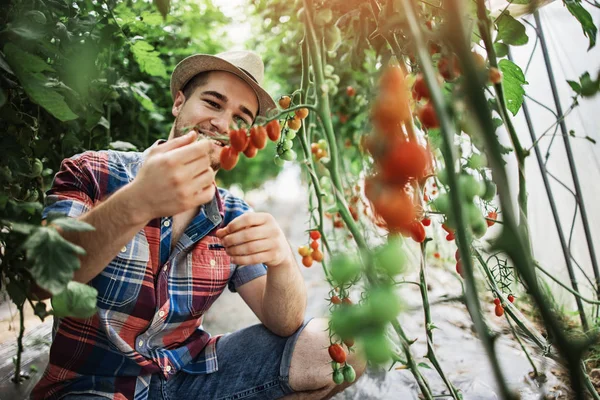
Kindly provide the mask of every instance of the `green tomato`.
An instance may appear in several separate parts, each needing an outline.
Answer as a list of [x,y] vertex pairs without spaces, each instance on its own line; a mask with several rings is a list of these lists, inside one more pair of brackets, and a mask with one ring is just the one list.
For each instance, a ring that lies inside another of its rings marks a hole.
[[477,196],[481,194],[485,191],[485,186],[479,181],[474,177],[470,175],[463,174],[459,176],[459,182],[458,182],[461,187],[462,192],[464,197],[467,201],[472,201]]
[[296,132],[290,129],[290,130],[287,131],[285,135],[286,139],[291,140],[293,140],[296,136]]
[[479,169],[484,167],[487,166],[487,159],[485,155],[483,154],[472,154],[467,161],[467,164],[470,168],[475,169]]
[[331,265],[330,269],[331,275],[335,282],[340,285],[346,283],[353,281],[358,277],[361,271],[361,267],[359,261],[355,258],[357,257],[344,254],[341,254],[334,257],[331,261]]
[[394,320],[401,311],[401,304],[399,298],[391,287],[380,287],[371,290],[368,295],[367,305],[369,320],[378,325]]
[[434,207],[440,212],[444,214],[448,213],[450,209],[450,200],[448,194],[444,193],[438,196],[433,202]]
[[34,177],[39,177],[41,174],[43,169],[43,165],[41,161],[37,158],[36,158],[33,163],[31,172],[31,176]]
[[276,155],[274,158],[274,162],[277,166],[282,167],[284,166],[285,162],[279,155]]
[[332,361],[331,364],[334,371],[339,369],[340,368],[340,364],[334,361]]
[[327,141],[324,139],[320,139],[317,143],[319,148],[325,150],[327,150]]
[[282,146],[285,151],[290,150],[293,146],[293,141],[288,139],[287,139],[283,141],[283,146]]
[[343,376],[345,381],[351,383],[355,381],[356,377],[356,373],[353,367],[347,364],[346,365],[342,370]]
[[333,372],[333,382],[337,385],[339,385],[343,383],[345,378],[344,375],[341,370],[338,369]]
[[334,71],[334,67],[332,65],[328,64],[326,64],[324,68],[324,72],[326,76],[328,76],[332,75]]
[[479,238],[483,237],[486,233],[488,228],[488,226],[484,218],[482,221],[479,221],[475,224],[471,226],[471,229],[475,237]]
[[387,363],[391,356],[391,352],[388,341],[385,336],[384,331],[374,332],[370,332],[362,337],[362,340],[366,358],[370,361],[375,364],[382,364]]
[[396,236],[388,241],[388,243],[378,250],[375,254],[375,259],[376,265],[392,278],[406,270],[407,258],[404,251],[402,250],[403,240],[401,237]]
[[441,183],[445,185],[449,184],[448,183],[448,175],[446,169],[445,169],[438,171],[437,177],[440,182]]
[[493,200],[496,195],[497,189],[495,182],[485,180],[485,191],[483,195],[482,194],[481,199],[485,201],[489,201]]
[[282,152],[281,157],[283,159],[286,161],[295,161],[297,157],[297,155],[295,151],[291,149],[290,149]]

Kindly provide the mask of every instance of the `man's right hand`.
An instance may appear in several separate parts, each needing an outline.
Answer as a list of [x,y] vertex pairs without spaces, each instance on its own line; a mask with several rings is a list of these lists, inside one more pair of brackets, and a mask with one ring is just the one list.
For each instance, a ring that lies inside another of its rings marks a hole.
[[185,135],[168,141],[151,149],[132,185],[130,193],[135,196],[136,202],[139,206],[138,210],[146,221],[159,217],[172,216],[211,201],[215,193],[215,172],[211,167],[209,152],[212,144],[207,140],[196,141],[198,136],[197,131],[192,131]]

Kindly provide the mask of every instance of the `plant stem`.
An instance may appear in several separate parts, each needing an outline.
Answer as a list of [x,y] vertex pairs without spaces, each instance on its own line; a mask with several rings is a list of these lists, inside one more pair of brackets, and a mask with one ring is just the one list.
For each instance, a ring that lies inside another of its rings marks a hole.
[[18,344],[16,360],[14,382],[20,384],[22,380],[21,377],[21,364],[23,348],[23,339],[25,330],[23,304],[18,307],[19,315],[19,319],[20,327],[18,339]]
[[467,232],[467,227],[462,207],[462,191],[459,185],[455,170],[455,160],[453,148],[454,127],[448,114],[441,89],[437,83],[437,74],[434,68],[420,29],[412,2],[408,0],[399,1],[411,32],[422,68],[440,124],[443,139],[441,148],[447,169],[447,175],[450,191],[451,209],[457,225],[456,234],[464,272],[466,279],[466,287],[465,294],[467,308],[490,360],[491,366],[498,383],[500,391],[500,397],[507,399],[515,399],[515,395],[510,390],[507,385],[494,348],[494,340],[490,333],[488,328],[483,319],[478,300],[472,261],[469,255]]
[[430,361],[444,382],[450,393],[454,399],[460,399],[460,397],[457,390],[445,374],[436,356],[433,344],[433,323],[431,317],[431,313],[427,290],[426,271],[426,260],[425,258],[426,242],[421,243],[420,284],[420,289],[423,302],[425,324],[425,328],[427,339],[427,354],[426,356]]
[[529,353],[525,347],[511,322],[509,317],[507,313],[505,316],[508,323],[515,338],[519,344],[533,369],[533,371],[536,377],[540,374],[539,373],[534,363],[529,354]]

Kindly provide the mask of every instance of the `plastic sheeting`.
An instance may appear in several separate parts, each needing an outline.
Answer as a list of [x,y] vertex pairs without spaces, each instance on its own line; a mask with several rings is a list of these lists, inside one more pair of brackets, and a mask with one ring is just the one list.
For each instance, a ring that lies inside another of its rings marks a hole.
[[[579,81],[579,76],[588,71],[595,80],[600,68],[600,44],[588,52],[588,39],[584,35],[580,24],[560,2],[554,2],[539,10],[541,23],[543,29],[563,111],[568,110],[572,103],[573,91],[565,80]],[[565,119],[567,131],[573,130],[576,136],[569,138],[581,187],[597,259],[600,263],[600,159],[600,95],[590,99],[582,99],[579,105]],[[550,177],[550,184],[567,242],[570,235],[571,226],[574,224],[570,249],[573,257],[594,283],[595,279],[580,212],[575,215],[576,207],[574,188],[560,127],[555,133],[553,128],[539,143],[543,157],[550,148],[547,168],[564,186]],[[528,209],[534,255],[541,264],[563,283],[571,287],[566,265],[549,202],[535,155],[533,151],[526,161],[526,172],[529,201]],[[528,84],[525,88],[528,95],[552,110],[556,110],[540,44],[536,43],[534,29],[526,23],[529,42],[526,46],[511,47],[514,60],[526,73]],[[535,133],[538,137],[555,123],[556,117],[549,111],[527,99]],[[522,109],[514,119],[517,132],[523,146],[530,149],[532,142]],[[574,296],[553,282],[550,285],[556,300],[574,310]],[[512,191],[516,197],[518,186],[516,159],[512,153],[507,156]],[[576,276],[580,286],[579,290],[589,298],[594,298],[594,288],[578,269]],[[600,24],[600,10],[586,4],[586,8],[591,14],[596,25]],[[528,15],[522,18],[535,26],[534,16]],[[598,141],[598,146],[582,137],[586,136]],[[508,143],[508,137],[505,131],[501,136]],[[495,1],[496,6],[505,1]],[[525,69],[532,54],[530,65]]]

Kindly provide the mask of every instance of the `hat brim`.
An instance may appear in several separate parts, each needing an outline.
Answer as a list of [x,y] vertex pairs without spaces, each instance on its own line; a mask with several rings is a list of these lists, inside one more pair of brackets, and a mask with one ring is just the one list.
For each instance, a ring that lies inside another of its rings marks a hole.
[[198,54],[187,58],[180,62],[176,67],[171,77],[170,88],[173,101],[178,91],[183,89],[186,84],[195,76],[200,73],[211,71],[224,71],[229,72],[237,76],[246,82],[256,93],[259,104],[258,116],[266,117],[269,111],[276,108],[276,104],[272,98],[252,77],[236,66],[220,58],[210,55]]

